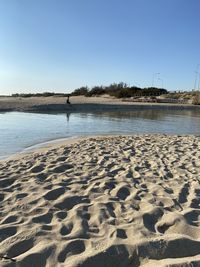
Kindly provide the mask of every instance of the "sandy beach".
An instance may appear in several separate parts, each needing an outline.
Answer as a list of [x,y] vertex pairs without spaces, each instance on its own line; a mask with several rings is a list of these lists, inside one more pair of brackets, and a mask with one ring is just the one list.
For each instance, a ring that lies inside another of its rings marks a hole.
[[99,267],[180,266],[200,266],[200,180],[199,176],[200,168],[200,138],[193,136],[136,135],[132,136],[120,136],[88,137],[49,146],[29,153],[16,156],[0,162],[0,255],[0,266],[53,267],[58,266],[76,267]]
[[55,96],[51,97],[31,97],[27,98],[17,97],[0,97],[0,112],[12,111],[29,112],[64,112],[68,113],[81,112],[91,112],[114,111],[118,110],[122,111],[126,111],[146,109],[180,109],[199,110],[200,106],[196,105],[188,104],[159,103],[150,103],[134,102],[129,99],[120,99],[106,95],[99,97],[92,97],[76,96],[70,97],[71,104],[66,104],[66,97],[59,97]]

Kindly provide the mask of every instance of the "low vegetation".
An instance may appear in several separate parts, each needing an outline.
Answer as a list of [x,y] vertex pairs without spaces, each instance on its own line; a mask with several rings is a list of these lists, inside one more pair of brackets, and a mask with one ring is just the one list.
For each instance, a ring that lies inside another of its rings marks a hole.
[[[165,89],[152,87],[145,88],[141,88],[134,86],[129,86],[125,83],[121,82],[122,83],[115,83],[111,84],[108,86],[95,86],[91,88],[87,86],[81,87],[74,90],[70,95],[73,96],[79,96],[81,95],[89,97],[94,96],[100,96],[106,94],[114,97],[121,98],[128,98],[138,96],[138,97],[147,96],[158,96],[163,94],[167,94],[169,92]],[[69,95],[68,93],[67,93],[42,92],[44,93],[34,93],[36,94],[30,93],[12,94],[12,97],[21,97],[25,98],[32,97],[43,97],[58,96],[65,97]]]
[[36,94],[30,93],[20,93],[22,94],[17,93],[10,95],[13,97],[22,97],[26,98],[31,97],[43,97],[58,96],[67,96],[70,94],[60,93],[48,92],[45,92],[41,93],[34,93]]
[[193,98],[192,104],[196,105],[200,105],[200,92],[195,92]]
[[35,97],[48,97],[55,96],[59,97],[76,96],[84,96],[88,97],[97,96],[108,95],[112,97],[121,98],[133,98],[137,101],[148,101],[157,102],[188,103],[196,105],[200,105],[200,91],[184,91],[168,92],[166,89],[153,87],[142,88],[135,86],[129,86],[125,83],[121,82],[122,83],[113,83],[107,86],[96,86],[89,88],[88,86],[84,86],[76,89],[71,93],[59,93],[49,92],[37,93],[33,94],[33,93],[12,94],[13,97],[20,97],[24,98]]
[[158,96],[163,94],[167,94],[168,92],[166,89],[153,87],[144,88],[140,88],[135,86],[129,86],[125,83],[121,82],[122,83],[115,83],[111,84],[108,86],[95,86],[90,89],[86,86],[87,87],[81,87],[75,90],[70,94],[74,96],[83,95],[88,97],[95,96],[99,96],[105,94],[119,98],[128,98],[138,96],[138,97],[145,96]]

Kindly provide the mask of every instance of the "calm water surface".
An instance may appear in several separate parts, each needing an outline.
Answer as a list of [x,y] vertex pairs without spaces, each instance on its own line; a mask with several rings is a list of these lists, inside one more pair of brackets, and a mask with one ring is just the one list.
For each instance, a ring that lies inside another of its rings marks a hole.
[[158,133],[181,134],[189,134],[200,135],[200,111],[194,111],[182,110],[178,111],[172,110],[143,110],[141,111],[122,112],[96,113],[97,114],[87,113],[61,114],[47,114],[25,113],[16,112],[0,113],[0,158],[4,157],[21,151],[26,148],[34,145],[56,139],[88,135],[111,134],[123,134],[146,133]]

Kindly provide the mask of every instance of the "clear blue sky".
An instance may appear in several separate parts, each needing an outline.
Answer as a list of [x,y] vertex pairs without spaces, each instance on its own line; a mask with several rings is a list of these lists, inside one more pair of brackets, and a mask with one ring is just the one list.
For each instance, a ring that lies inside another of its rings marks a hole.
[[69,92],[78,87],[85,85],[91,86],[98,85],[105,85],[115,82],[123,81],[131,85],[137,85],[142,87],[151,86],[153,73],[159,72],[160,76],[155,74],[154,85],[160,87],[164,82],[164,87],[170,90],[185,90],[194,88],[195,70],[200,62],[200,0],[194,0],[0,0],[0,94],[10,94],[16,92],[41,92],[46,91]]

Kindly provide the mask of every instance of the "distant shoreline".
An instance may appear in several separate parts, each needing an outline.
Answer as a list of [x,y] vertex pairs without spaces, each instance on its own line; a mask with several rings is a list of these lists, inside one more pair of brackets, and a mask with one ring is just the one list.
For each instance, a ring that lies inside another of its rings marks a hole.
[[161,109],[186,110],[200,110],[200,106],[196,105],[188,104],[162,103],[147,103],[124,101],[120,99],[105,97],[86,97],[80,96],[78,97],[71,97],[70,100],[71,104],[66,104],[66,99],[63,97],[32,97],[28,98],[8,97],[0,97],[0,112],[10,112],[14,111],[25,112],[51,112],[64,113],[87,112],[101,112],[126,111],[143,110],[150,109],[157,110]]

